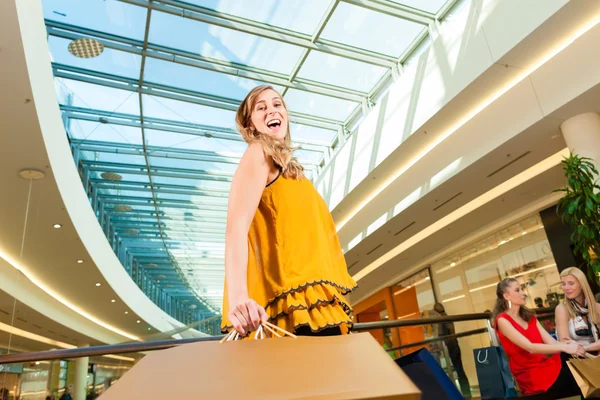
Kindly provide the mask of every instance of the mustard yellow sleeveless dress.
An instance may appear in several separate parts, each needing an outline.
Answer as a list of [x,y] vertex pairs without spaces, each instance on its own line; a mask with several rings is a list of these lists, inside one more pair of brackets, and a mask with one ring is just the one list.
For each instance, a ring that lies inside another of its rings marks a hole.
[[[352,309],[344,296],[355,288],[356,284],[347,272],[347,268],[331,215],[325,202],[308,179],[288,179],[280,176],[265,188],[249,230],[248,241],[248,258],[247,277],[249,296],[264,307],[270,322],[290,332],[301,326],[308,326],[314,332],[337,326],[346,334],[352,323]],[[231,330],[233,324],[227,319],[228,311],[227,281],[225,287],[221,329],[223,333]]]

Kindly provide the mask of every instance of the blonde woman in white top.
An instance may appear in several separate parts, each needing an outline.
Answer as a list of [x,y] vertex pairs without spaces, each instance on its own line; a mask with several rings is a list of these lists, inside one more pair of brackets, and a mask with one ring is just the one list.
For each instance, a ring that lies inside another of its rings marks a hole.
[[561,272],[561,286],[565,294],[565,300],[556,307],[556,329],[559,340],[564,341],[575,341],[581,344],[588,353],[597,354],[600,350],[600,339],[599,335],[600,323],[600,304],[595,300],[589,284],[583,272],[579,268],[571,267]]

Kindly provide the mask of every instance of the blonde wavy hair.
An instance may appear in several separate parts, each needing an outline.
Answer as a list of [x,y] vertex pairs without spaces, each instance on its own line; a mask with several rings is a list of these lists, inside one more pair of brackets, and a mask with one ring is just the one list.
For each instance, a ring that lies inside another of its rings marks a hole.
[[[289,118],[287,124],[287,132],[284,140],[278,140],[257,131],[251,124],[251,116],[257,100],[258,96],[266,90],[272,90],[280,94],[269,85],[262,85],[253,88],[242,102],[236,112],[236,124],[239,131],[246,143],[250,144],[259,142],[261,144],[266,154],[272,158],[275,164],[279,166],[282,170],[282,174],[285,178],[300,179],[304,177],[304,169],[298,160],[293,156],[293,152],[297,149],[291,145],[290,127]],[[288,109],[281,95],[280,95],[282,103],[286,110]]]
[[[568,267],[560,273],[560,277],[562,278],[570,275],[576,278],[580,284],[585,299],[587,303],[587,306],[590,319],[595,325],[600,325],[600,316],[598,312],[596,304],[597,304],[588,281],[584,273],[579,268],[573,267]],[[571,318],[575,318],[577,314],[575,309],[571,302],[565,297],[564,303],[567,308]]]

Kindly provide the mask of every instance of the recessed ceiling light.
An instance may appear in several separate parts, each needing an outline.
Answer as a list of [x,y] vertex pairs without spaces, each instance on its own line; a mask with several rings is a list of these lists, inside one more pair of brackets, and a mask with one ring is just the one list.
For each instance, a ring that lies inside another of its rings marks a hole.
[[40,365],[40,362],[38,361],[34,363],[36,364],[34,365]]
[[153,329],[150,327],[147,328],[149,332],[150,331]]
[[456,266],[456,264],[457,263],[453,262],[449,265],[452,267]]
[[117,301],[114,299],[112,299],[111,302],[114,303]]
[[56,229],[58,229],[62,227],[62,225],[60,224],[55,224],[52,226]]
[[139,320],[136,321],[138,324],[142,322]]
[[130,312],[126,311],[125,310],[125,314],[128,314]]
[[96,283],[96,287],[97,287],[101,286],[101,283]]
[[80,259],[76,261],[78,262],[76,263],[80,264],[84,262],[84,260]]

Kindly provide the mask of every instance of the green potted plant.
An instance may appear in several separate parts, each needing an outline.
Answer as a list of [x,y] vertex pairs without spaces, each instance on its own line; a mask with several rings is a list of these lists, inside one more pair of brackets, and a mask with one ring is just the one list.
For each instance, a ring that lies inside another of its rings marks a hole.
[[557,212],[564,222],[568,223],[572,229],[571,239],[574,245],[574,255],[581,254],[588,267],[580,266],[583,270],[587,270],[589,279],[593,282],[599,282],[600,262],[597,256],[600,252],[600,187],[596,181],[598,172],[591,159],[571,153],[569,157],[565,157],[561,164],[567,179],[567,186],[554,191],[566,193],[557,203]]

